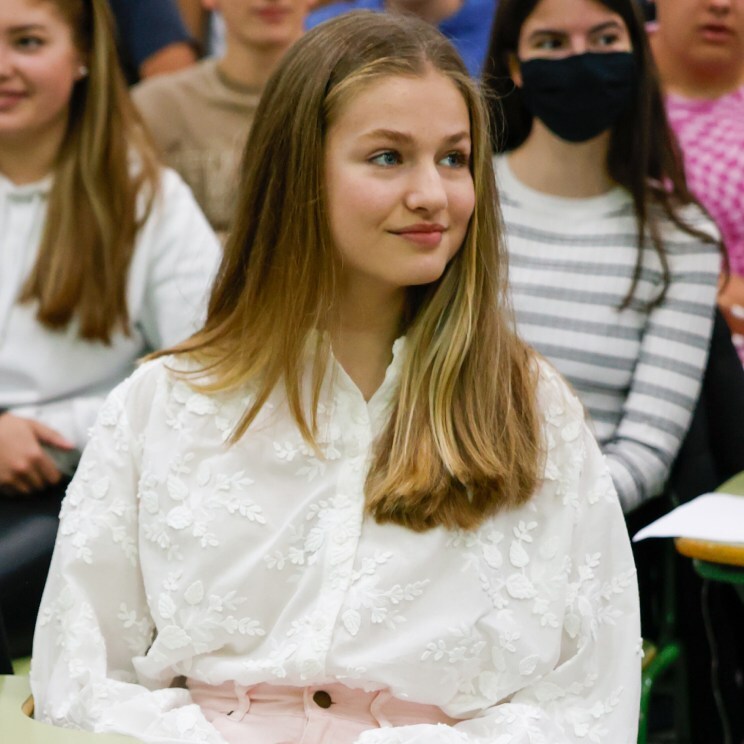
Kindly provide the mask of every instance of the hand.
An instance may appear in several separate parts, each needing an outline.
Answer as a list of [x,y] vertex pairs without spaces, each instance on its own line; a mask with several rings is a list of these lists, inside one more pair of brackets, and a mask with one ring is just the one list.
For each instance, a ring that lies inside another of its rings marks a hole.
[[16,416],[8,412],[0,414],[0,490],[11,493],[30,494],[58,483],[62,476],[51,458],[43,449],[44,444],[66,450],[73,449],[74,445],[57,432],[37,421]]
[[719,288],[718,303],[728,323],[732,333],[744,334],[744,277],[732,273],[725,282],[720,283]]

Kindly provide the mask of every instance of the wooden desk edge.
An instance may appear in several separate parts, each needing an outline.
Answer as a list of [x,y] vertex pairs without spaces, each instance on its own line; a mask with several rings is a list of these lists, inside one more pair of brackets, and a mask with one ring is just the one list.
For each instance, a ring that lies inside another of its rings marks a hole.
[[713,563],[737,566],[744,566],[744,545],[735,545],[724,543],[685,538],[675,538],[675,547],[679,553],[688,557]]

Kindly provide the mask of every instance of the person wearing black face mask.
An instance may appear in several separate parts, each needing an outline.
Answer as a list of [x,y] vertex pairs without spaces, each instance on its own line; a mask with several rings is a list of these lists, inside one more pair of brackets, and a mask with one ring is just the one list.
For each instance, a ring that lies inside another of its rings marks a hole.
[[581,143],[594,139],[612,127],[616,121],[631,105],[637,86],[635,62],[632,53],[628,51],[606,52],[587,52],[554,59],[538,57],[520,60],[521,91],[524,104],[530,112],[560,139],[573,143]]
[[[631,535],[667,504],[658,495],[679,489],[683,467],[672,468],[686,437],[700,394],[715,311],[716,287],[723,256],[718,229],[689,191],[670,127],[637,0],[500,0],[483,77],[492,92],[495,160],[510,259],[510,286],[519,333],[568,377],[583,402],[609,466]],[[643,631],[653,637],[654,627],[647,600],[657,588],[647,568],[658,560],[657,545],[637,548]],[[693,652],[699,655],[706,647],[704,635],[691,632]],[[701,616],[699,599],[696,606],[684,608]],[[685,592],[694,601],[700,594],[694,590]]]
[[710,337],[721,256],[718,230],[688,191],[666,119],[657,79],[636,0],[501,0],[496,16],[484,80],[501,99],[494,108],[496,164],[510,253],[510,282],[519,331],[571,381],[588,409],[626,514],[663,490],[698,397]]

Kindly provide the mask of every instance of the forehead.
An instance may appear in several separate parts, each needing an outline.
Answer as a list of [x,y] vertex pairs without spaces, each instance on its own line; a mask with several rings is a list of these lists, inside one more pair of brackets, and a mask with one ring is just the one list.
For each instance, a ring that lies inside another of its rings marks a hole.
[[597,0],[541,0],[525,21],[520,32],[521,38],[536,31],[546,29],[572,34],[577,33],[585,33],[602,24],[614,21],[625,28],[625,24],[622,17]]
[[341,103],[331,126],[331,130],[343,130],[348,133],[362,133],[369,130],[397,128],[408,130],[413,134],[434,134],[451,130],[470,130],[470,117],[469,106],[463,93],[453,80],[442,73],[429,68],[423,75],[389,75],[369,81],[349,93]]
[[51,0],[0,0],[0,23],[4,25],[28,24],[49,25],[67,24],[66,19],[57,4]]

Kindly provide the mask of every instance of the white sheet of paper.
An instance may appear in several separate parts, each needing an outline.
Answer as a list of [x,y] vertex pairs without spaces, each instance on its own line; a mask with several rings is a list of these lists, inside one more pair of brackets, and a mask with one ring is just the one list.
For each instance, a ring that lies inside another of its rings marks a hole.
[[735,544],[744,544],[744,497],[721,493],[711,493],[702,495],[682,505],[640,530],[633,538],[633,542],[652,537],[685,537],[703,540]]

